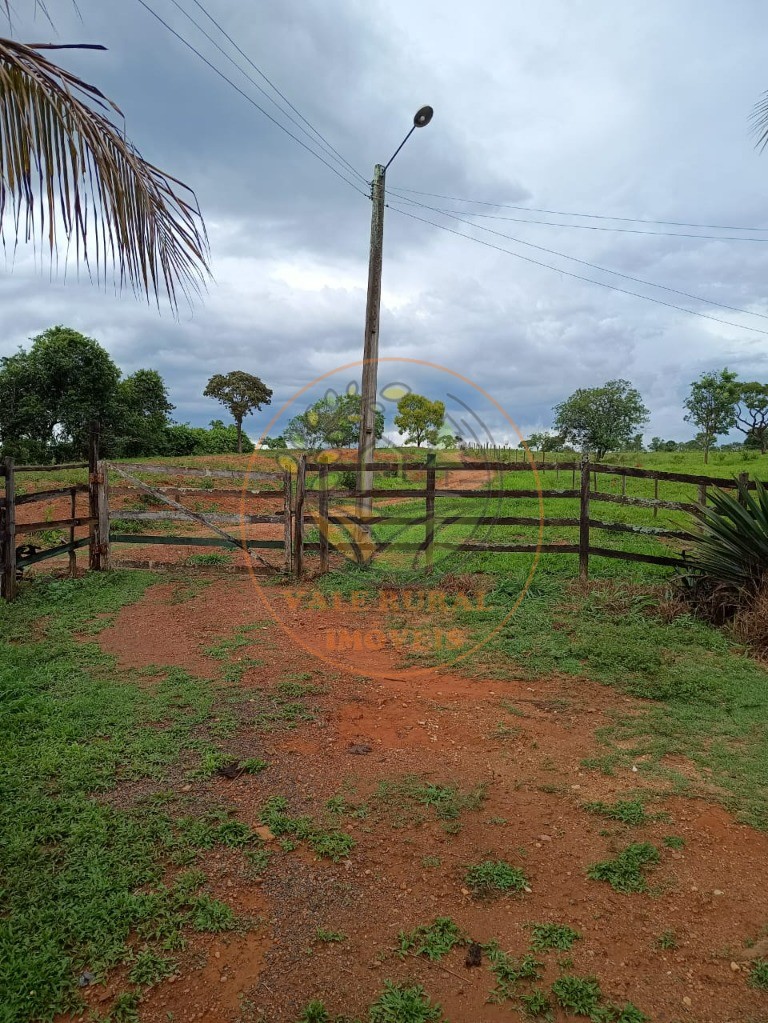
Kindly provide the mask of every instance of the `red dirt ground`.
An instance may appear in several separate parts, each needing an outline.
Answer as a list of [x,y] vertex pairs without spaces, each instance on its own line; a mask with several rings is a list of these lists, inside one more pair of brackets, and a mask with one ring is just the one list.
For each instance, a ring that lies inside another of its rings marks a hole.
[[[386,807],[366,820],[344,815],[337,823],[357,840],[349,860],[336,864],[313,856],[304,845],[289,853],[270,842],[276,853],[262,877],[248,875],[238,852],[211,854],[205,864],[214,893],[257,922],[244,936],[195,936],[182,956],[179,974],[148,991],[138,1010],[143,1023],[178,1021],[295,1023],[307,1001],[323,999],[330,1013],[363,1018],[386,978],[421,983],[452,1023],[485,1023],[520,1018],[511,1003],[486,1004],[494,982],[487,969],[465,969],[461,949],[436,962],[394,955],[398,933],[449,915],[478,942],[494,939],[516,956],[529,946],[525,923],[551,921],[570,924],[584,935],[571,952],[574,973],[597,975],[607,1000],[633,1002],[656,1023],[744,1023],[768,1019],[768,995],[748,986],[747,939],[759,939],[768,921],[768,836],[738,823],[718,804],[671,796],[660,780],[650,809],[670,816],[633,830],[590,814],[581,805],[590,800],[610,801],[636,789],[639,775],[623,768],[610,777],[581,768],[581,760],[601,750],[593,734],[612,712],[629,712],[639,703],[591,682],[553,677],[521,682],[511,664],[507,678],[475,679],[435,668],[419,674],[401,668],[395,650],[351,651],[344,668],[316,659],[295,640],[325,652],[327,628],[382,627],[376,612],[286,610],[287,633],[268,617],[255,586],[248,577],[215,580],[186,602],[173,604],[174,580],[155,586],[100,636],[101,645],[129,667],[171,663],[216,680],[224,665],[202,651],[240,626],[264,623],[248,634],[251,645],[233,651],[232,658],[259,658],[239,685],[255,690],[306,672],[324,691],[316,698],[317,718],[290,731],[265,734],[241,729],[239,755],[262,756],[271,766],[260,775],[195,782],[190,797],[225,802],[243,822],[259,825],[259,808],[270,795],[286,795],[291,813],[322,816],[325,801],[340,792],[353,804],[371,794],[379,781],[414,774],[465,789],[485,783],[488,799],[479,809],[462,812],[460,832],[452,836],[432,817],[421,823],[398,821]],[[587,880],[586,869],[634,840],[657,844],[663,860],[648,876],[654,894],[619,895],[603,882]],[[532,892],[485,901],[474,900],[463,884],[467,864],[500,857],[525,870]],[[546,985],[558,977],[557,952],[543,953]],[[346,934],[340,945],[315,942],[317,927]],[[654,942],[662,932],[674,930],[680,947],[662,952]],[[670,834],[685,838],[683,850],[666,849],[661,839]],[[514,705],[522,716],[509,714],[501,700]],[[576,1019],[558,1011],[555,1020]]]

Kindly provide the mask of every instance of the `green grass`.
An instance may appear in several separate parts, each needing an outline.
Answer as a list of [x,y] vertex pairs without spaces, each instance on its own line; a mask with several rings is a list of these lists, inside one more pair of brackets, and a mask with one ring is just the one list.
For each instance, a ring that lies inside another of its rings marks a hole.
[[552,984],[552,992],[559,1006],[563,1009],[575,1015],[590,1016],[599,1006],[602,996],[600,985],[595,977],[580,977],[573,975],[564,975]]
[[228,553],[218,552],[209,552],[205,553],[193,554],[187,557],[185,564],[191,567],[196,567],[219,566],[226,565],[231,563],[231,557]]
[[450,917],[439,917],[434,920],[432,924],[422,926],[409,933],[401,931],[398,936],[398,953],[402,955],[409,953],[416,955],[422,955],[433,961],[438,961],[455,947],[466,944],[467,936]]
[[680,850],[685,847],[685,839],[679,836],[672,835],[668,835],[663,837],[663,844],[667,847],[676,850]]
[[638,800],[619,800],[611,804],[599,801],[584,804],[584,808],[591,812],[631,826],[639,826],[645,824],[654,819],[652,816],[648,815],[642,802]]
[[274,796],[267,801],[262,808],[260,816],[261,822],[269,828],[276,837],[286,836],[292,848],[296,848],[293,839],[305,841],[319,857],[327,858],[337,863],[348,856],[355,844],[354,840],[349,834],[334,828],[324,828],[315,823],[310,816],[292,817],[287,813],[288,803],[284,797]]
[[317,928],[315,932],[315,940],[322,943],[334,944],[335,943],[342,943],[347,940],[347,935],[342,932],[334,931],[321,928]]
[[768,960],[764,959],[758,959],[753,962],[750,972],[748,983],[753,987],[763,990],[768,991]]
[[[125,963],[133,984],[144,986],[172,966],[169,954],[183,947],[190,931],[224,932],[240,925],[229,907],[209,894],[202,869],[184,870],[167,884],[167,871],[192,866],[211,849],[228,848],[261,857],[260,844],[247,826],[220,810],[187,815],[169,780],[234,757],[217,748],[219,740],[232,735],[239,719],[260,730],[283,727],[307,716],[302,702],[269,690],[252,700],[175,668],[156,667],[151,676],[122,669],[91,639],[122,607],[139,599],[156,578],[149,574],[116,572],[23,585],[18,601],[0,608],[0,803],[0,986],[5,1020],[50,1020],[58,1013],[81,1012],[78,978],[84,971],[105,979],[113,968]],[[113,1019],[128,1012],[133,992],[124,991],[125,998],[110,1011]],[[127,782],[136,789],[134,796],[115,798],[116,790]]]
[[502,860],[495,861],[487,860],[469,867],[465,874],[465,884],[475,896],[485,897],[512,892],[518,893],[530,890],[528,881],[523,871]]
[[551,1020],[551,1002],[548,996],[542,989],[537,988],[528,994],[520,994],[520,1000],[523,1010],[524,1016],[533,1019],[540,1019]]
[[177,964],[175,960],[158,954],[151,949],[145,948],[136,954],[128,978],[134,984],[150,986],[173,974],[176,970]]
[[432,782],[412,773],[395,779],[382,779],[370,797],[352,810],[356,816],[367,817],[373,814],[382,819],[388,819],[393,828],[403,828],[420,824],[431,817],[441,822],[446,831],[453,834],[457,830],[462,813],[479,809],[486,797],[486,788],[483,783],[464,791],[456,784],[441,784]]
[[614,859],[597,863],[589,867],[587,874],[590,879],[606,881],[616,891],[622,893],[634,893],[645,892],[648,888],[644,870],[660,862],[660,854],[656,847],[647,842],[630,844]]
[[433,1004],[420,985],[409,986],[385,981],[383,991],[379,997],[369,1008],[369,1023],[439,1023],[443,1018],[442,1010],[439,1004]]
[[658,935],[655,940],[655,944],[658,949],[663,951],[676,949],[678,946],[678,942],[674,931],[670,930],[665,930]]
[[530,924],[531,934],[531,946],[535,951],[552,950],[566,951],[571,949],[576,941],[581,938],[580,933],[567,925],[555,923]]
[[519,996],[518,986],[521,981],[537,981],[541,979],[541,968],[545,965],[530,954],[526,954],[518,960],[502,949],[495,940],[482,947],[488,961],[488,965],[496,983],[487,1000],[491,1003],[501,1003]]

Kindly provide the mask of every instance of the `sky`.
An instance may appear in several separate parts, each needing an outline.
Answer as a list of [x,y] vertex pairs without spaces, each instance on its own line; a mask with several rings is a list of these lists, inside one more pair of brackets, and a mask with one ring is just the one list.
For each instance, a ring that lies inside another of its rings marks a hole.
[[[63,323],[101,341],[125,373],[147,366],[163,373],[178,421],[201,425],[226,413],[202,393],[211,374],[238,369],[259,375],[274,392],[273,404],[245,424],[251,437],[280,432],[287,419],[327,390],[344,390],[360,378],[371,205],[365,193],[376,162],[387,163],[424,103],[435,108],[431,125],[415,131],[388,171],[381,331],[379,384],[403,386],[444,400],[476,439],[505,444],[553,423],[552,407],[574,391],[620,377],[637,386],[652,414],[645,436],[692,437],[696,429],[683,421],[683,401],[693,378],[726,365],[745,379],[768,380],[768,166],[750,134],[749,114],[768,85],[764,56],[768,9],[762,0],[622,3],[599,0],[476,0],[470,5],[449,0],[291,0],[258,5],[239,0],[148,0],[144,2],[294,134],[310,143],[186,18],[185,10],[274,98],[283,103],[205,16],[208,11],[294,106],[363,177],[324,155],[349,181],[345,181],[285,134],[162,26],[138,0],[106,5],[102,0],[47,0],[54,27],[19,0],[11,34],[20,41],[100,42],[108,52],[64,52],[56,58],[120,104],[127,133],[144,157],[194,188],[210,235],[212,277],[203,296],[174,313],[127,293],[97,287],[73,267],[53,275],[29,244],[0,256],[0,355],[10,354],[48,326]],[[717,322],[567,275],[572,273],[729,322]],[[760,228],[762,232],[666,226],[643,220]],[[611,275],[576,259],[699,297],[704,301]]]

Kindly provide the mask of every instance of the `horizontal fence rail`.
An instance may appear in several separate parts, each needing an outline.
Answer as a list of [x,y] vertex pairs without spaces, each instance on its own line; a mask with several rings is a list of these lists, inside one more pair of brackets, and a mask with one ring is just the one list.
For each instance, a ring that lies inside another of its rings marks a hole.
[[[0,577],[3,597],[14,598],[19,570],[67,554],[71,574],[76,572],[76,551],[87,547],[89,569],[109,569],[115,544],[240,550],[269,571],[279,570],[257,552],[282,552],[282,570],[302,577],[306,555],[319,554],[320,572],[329,570],[332,553],[362,559],[391,550],[423,557],[423,569],[431,571],[435,551],[578,556],[580,578],[587,579],[591,556],[670,567],[685,563],[679,553],[649,553],[595,543],[596,534],[682,543],[695,539],[698,517],[711,489],[756,488],[746,472],[730,478],[644,469],[588,461],[549,461],[520,454],[518,461],[506,461],[490,448],[494,460],[484,461],[475,453],[456,464],[428,454],[424,461],[387,459],[368,463],[366,468],[387,475],[395,484],[409,473],[418,486],[364,490],[333,485],[335,473],[359,471],[356,460],[326,461],[292,452],[293,466],[273,472],[208,468],[156,463],[108,463],[99,459],[97,437],[92,435],[88,461],[44,466],[16,465],[9,457],[0,462]],[[47,473],[88,468],[88,482],[66,484],[18,494],[18,473]],[[690,526],[628,523],[609,519],[610,505],[649,512],[669,511],[687,515]],[[492,540],[488,534],[452,540],[435,532],[451,525],[513,530]],[[505,473],[546,473],[547,488],[505,486]],[[697,500],[670,500],[659,496],[659,483],[685,484],[695,489]],[[417,530],[417,538],[376,538],[362,532],[378,525]],[[441,510],[441,500],[477,501],[478,515]],[[653,497],[627,494],[627,480],[651,480]],[[541,501],[573,501],[572,514],[547,515]],[[372,515],[358,516],[355,510],[360,497],[394,505],[377,508]],[[189,522],[192,533],[152,532],[153,524]],[[468,487],[464,476],[456,488],[450,487],[449,473],[478,473],[479,487]],[[530,514],[504,514],[504,501],[530,502]],[[598,489],[602,476],[621,479],[620,494]],[[573,530],[573,537],[557,541],[544,537],[544,528]],[[200,502],[219,498],[240,501],[227,512]],[[117,508],[118,500],[143,494],[144,507]],[[211,482],[211,486],[166,482],[173,476]],[[419,510],[407,513],[396,506],[403,501],[424,502]],[[43,502],[59,506],[46,509],[47,519],[30,507]],[[270,527],[264,535],[244,535],[245,527]],[[128,524],[147,524],[148,533],[126,531]],[[482,502],[502,502],[497,515]],[[138,476],[167,477],[152,485]],[[77,508],[78,499],[87,494],[87,508]],[[67,538],[48,545],[54,532]],[[557,487],[562,472],[570,486]],[[25,509],[25,521],[19,521],[18,508]],[[527,537],[514,530],[536,530]]]

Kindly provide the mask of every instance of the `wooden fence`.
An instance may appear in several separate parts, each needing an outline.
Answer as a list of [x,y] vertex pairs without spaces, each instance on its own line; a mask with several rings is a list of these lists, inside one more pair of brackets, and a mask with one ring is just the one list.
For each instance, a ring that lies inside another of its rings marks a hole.
[[[690,531],[651,526],[643,526],[593,517],[593,504],[608,503],[652,510],[655,518],[659,509],[686,512],[695,517],[707,500],[707,488],[734,489],[742,485],[755,489],[746,472],[735,478],[713,477],[590,462],[587,456],[578,462],[513,462],[464,459],[460,464],[439,461],[431,454],[425,462],[370,463],[365,467],[376,472],[401,473],[411,470],[425,473],[425,486],[421,489],[393,489],[366,491],[328,488],[329,464],[299,459],[294,510],[294,571],[301,576],[306,552],[319,552],[320,572],[328,571],[331,550],[359,559],[386,550],[423,553],[425,572],[432,571],[435,550],[567,555],[578,555],[580,579],[588,579],[590,555],[674,567],[682,563],[681,556],[655,555],[608,547],[593,543],[594,530],[673,540],[690,539]],[[441,498],[546,500],[578,499],[579,517],[436,514],[436,500]],[[435,540],[436,527],[455,524],[479,526],[571,527],[578,531],[573,543],[454,542]],[[534,469],[571,477],[570,489],[516,489],[511,487],[458,489],[437,486],[437,473],[460,470],[493,473],[525,472]],[[331,503],[359,498],[424,500],[424,514],[416,517],[381,514],[362,519],[350,512],[331,513]],[[417,542],[363,540],[365,527],[384,523],[409,527],[424,527],[424,540]],[[658,488],[660,480],[697,486],[697,502],[659,500]],[[654,480],[654,498],[627,496],[626,479]],[[622,481],[621,495],[598,491],[599,475],[617,475]],[[332,541],[329,526],[345,526],[353,535],[348,541]],[[357,470],[357,463],[334,462],[330,467],[334,472]],[[319,541],[306,541],[306,525],[319,528]],[[317,488],[307,487],[307,473],[317,473]],[[316,495],[317,510],[305,508]]]
[[[377,461],[366,467],[392,476],[413,471],[424,474],[424,487],[363,491],[330,487],[330,473],[357,471],[357,462],[326,463],[299,456],[294,471],[255,472],[168,465],[111,463],[98,459],[96,443],[92,441],[89,462],[52,466],[18,466],[8,457],[0,465],[5,487],[0,503],[0,578],[5,599],[15,597],[17,570],[66,553],[70,573],[76,572],[76,550],[87,546],[90,570],[110,569],[115,544],[159,545],[238,548],[269,570],[304,575],[308,555],[318,556],[320,573],[328,571],[332,552],[363,560],[389,549],[423,555],[424,571],[431,572],[436,550],[559,555],[578,555],[580,579],[587,579],[591,555],[666,566],[679,566],[681,556],[643,553],[595,544],[595,531],[680,541],[690,537],[690,531],[612,521],[595,515],[595,506],[614,504],[652,510],[654,518],[660,510],[689,513],[694,518],[707,499],[707,488],[735,489],[740,485],[755,488],[745,472],[734,478],[703,476],[589,462],[492,462],[486,461],[438,462],[435,455],[428,455],[426,463]],[[509,500],[578,499],[579,516],[440,514],[438,501],[463,498]],[[437,528],[455,524],[496,527],[571,527],[574,531],[573,542],[535,543],[435,539]],[[555,474],[556,487],[539,490],[504,486],[476,489],[439,486],[441,475],[455,470],[498,474],[534,469]],[[241,503],[268,495],[282,505],[274,514],[240,514],[201,513],[183,504],[191,494],[241,498]],[[260,491],[238,487],[208,491],[177,485],[153,486],[135,474],[271,482],[272,488]],[[88,482],[17,495],[16,475],[88,468]],[[424,514],[399,514],[389,507],[363,520],[342,505],[368,495],[375,501],[395,499],[424,500]],[[114,520],[141,522],[190,521],[206,528],[213,536],[126,532],[113,529]],[[18,507],[69,497],[68,517],[19,523]],[[414,542],[374,541],[368,528],[380,524],[423,528],[423,539]],[[111,497],[143,491],[168,510],[128,510],[111,508]],[[67,541],[38,551],[16,541],[25,535],[51,529],[68,530]],[[696,486],[697,500],[688,502],[659,499],[659,483],[665,481]],[[280,538],[245,538],[244,527],[262,524],[280,525]],[[627,479],[653,480],[654,498],[627,495]],[[621,494],[598,490],[599,477],[620,477]],[[279,566],[267,562],[257,550],[282,550]],[[348,540],[333,539],[330,527],[346,527]],[[78,510],[77,498],[87,493],[87,515]],[[110,473],[125,482],[110,490]],[[319,540],[308,539],[309,528],[318,530]],[[75,530],[85,528],[88,535],[77,538]],[[223,529],[239,526],[240,536]]]

